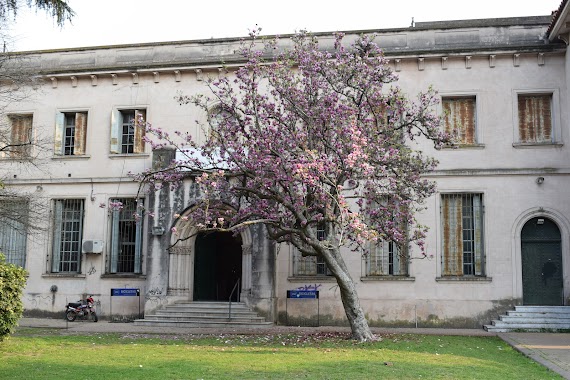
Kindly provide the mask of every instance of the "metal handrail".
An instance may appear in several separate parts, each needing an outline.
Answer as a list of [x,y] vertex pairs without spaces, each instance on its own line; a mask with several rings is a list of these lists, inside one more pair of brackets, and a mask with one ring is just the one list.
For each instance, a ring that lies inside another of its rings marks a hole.
[[[237,282],[236,283],[233,288],[229,297],[229,314],[228,319],[231,320],[231,314],[232,298],[234,293],[237,287],[239,293],[239,286],[241,278],[238,278]],[[239,295],[238,294],[238,299],[239,297]],[[238,300],[239,302],[239,298]]]

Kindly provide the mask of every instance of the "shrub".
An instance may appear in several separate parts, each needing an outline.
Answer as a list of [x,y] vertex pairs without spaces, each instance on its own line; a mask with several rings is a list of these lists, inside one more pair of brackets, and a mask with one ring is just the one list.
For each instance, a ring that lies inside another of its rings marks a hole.
[[18,321],[22,317],[23,309],[22,297],[23,289],[26,283],[26,276],[27,272],[22,268],[12,264],[6,263],[4,255],[0,253],[0,342],[8,335],[11,334]]

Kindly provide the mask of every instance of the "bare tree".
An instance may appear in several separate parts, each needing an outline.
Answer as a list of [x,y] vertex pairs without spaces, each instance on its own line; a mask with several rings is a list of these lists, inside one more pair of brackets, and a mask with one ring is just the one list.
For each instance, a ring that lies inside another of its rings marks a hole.
[[53,144],[50,138],[33,129],[33,114],[9,112],[10,107],[29,98],[38,87],[37,78],[33,72],[21,69],[23,58],[9,54],[1,54],[0,59],[0,209],[0,250],[5,253],[9,262],[13,262],[9,250],[19,245],[14,241],[34,232],[39,232],[43,230],[42,216],[47,208],[45,200],[40,196],[41,192],[24,190],[19,187],[10,185],[8,180],[25,171],[43,171],[46,160],[40,160],[41,156],[46,154]]
[[[34,71],[26,69],[24,56],[3,51],[0,55],[0,223],[0,251],[6,255],[8,261],[23,266],[25,258],[25,247],[27,236],[41,231],[45,225],[42,221],[48,206],[38,191],[24,190],[20,187],[11,185],[7,182],[11,175],[27,170],[41,170],[41,163],[46,160],[38,159],[52,147],[51,139],[38,133],[33,127],[33,114],[8,112],[9,109],[15,109],[14,105],[27,100],[39,87],[38,76]],[[58,26],[63,26],[66,21],[70,21],[75,14],[66,0],[0,0],[0,31],[10,21],[17,18],[18,12],[24,8],[46,11],[53,17]],[[5,42],[10,37],[3,34]]]

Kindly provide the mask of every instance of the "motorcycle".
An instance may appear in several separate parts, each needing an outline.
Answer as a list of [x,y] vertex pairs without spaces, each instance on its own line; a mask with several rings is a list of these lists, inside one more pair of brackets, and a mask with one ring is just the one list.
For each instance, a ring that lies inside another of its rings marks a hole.
[[71,302],[66,305],[66,311],[65,316],[67,321],[71,322],[75,321],[77,317],[81,317],[84,319],[88,319],[90,316],[93,322],[97,322],[98,318],[94,308],[94,301],[91,295],[83,301]]

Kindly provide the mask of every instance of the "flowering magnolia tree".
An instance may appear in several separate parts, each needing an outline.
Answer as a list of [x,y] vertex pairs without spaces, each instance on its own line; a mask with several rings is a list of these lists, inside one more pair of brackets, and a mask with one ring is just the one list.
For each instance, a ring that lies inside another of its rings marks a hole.
[[413,148],[415,139],[430,139],[437,145],[448,142],[449,137],[439,130],[439,118],[431,112],[437,98],[432,90],[420,94],[416,102],[409,101],[394,83],[397,79],[377,45],[368,37],[362,37],[350,46],[343,42],[343,35],[337,35],[334,49],[322,50],[316,37],[303,32],[292,37],[292,48],[281,53],[278,39],[261,43],[258,29],[242,45],[241,53],[247,62],[233,74],[207,81],[211,96],[181,96],[179,102],[196,104],[207,113],[207,142],[199,144],[187,132],[176,132],[176,136],[171,136],[159,129],[148,126],[147,130],[159,138],[146,140],[156,148],[174,144],[185,155],[185,159],[173,162],[166,168],[141,174],[139,179],[155,188],[168,184],[175,185],[191,173],[202,188],[202,201],[186,218],[203,230],[236,230],[252,223],[263,223],[271,239],[278,243],[292,244],[302,255],[322,258],[337,281],[345,311],[355,339],[362,341],[374,339],[360,304],[355,284],[340,251],[359,252],[375,240],[390,241],[402,246],[415,242],[424,256],[425,228],[415,223],[414,214],[424,199],[434,193],[434,184],[421,176],[437,163]]

